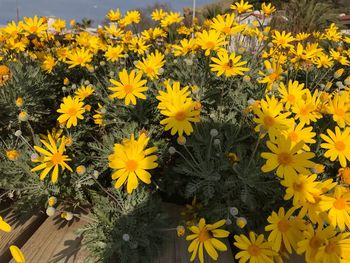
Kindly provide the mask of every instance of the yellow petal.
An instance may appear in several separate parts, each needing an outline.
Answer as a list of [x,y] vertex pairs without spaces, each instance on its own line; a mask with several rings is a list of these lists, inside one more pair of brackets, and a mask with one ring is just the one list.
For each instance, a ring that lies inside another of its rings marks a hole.
[[10,245],[10,251],[12,256],[16,263],[25,263],[25,259],[23,254],[20,249],[16,246],[12,245],[11,247]]

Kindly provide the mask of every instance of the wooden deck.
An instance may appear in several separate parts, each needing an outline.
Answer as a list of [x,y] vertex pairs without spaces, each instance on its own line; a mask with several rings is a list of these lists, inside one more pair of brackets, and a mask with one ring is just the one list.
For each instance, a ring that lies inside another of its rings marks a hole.
[[[9,245],[17,245],[22,251],[28,263],[83,263],[88,252],[80,247],[82,238],[74,234],[76,229],[87,223],[82,219],[76,221],[72,221],[68,223],[57,217],[48,217],[44,214],[35,214],[29,217],[20,219],[15,218],[10,209],[0,214],[12,227],[12,231],[9,233],[0,232],[0,262],[5,263],[9,262],[14,263],[9,252]],[[162,255],[151,263],[188,263],[191,255],[186,251],[189,243],[184,237],[179,238],[174,230],[166,232],[167,238]],[[211,260],[209,256],[205,254],[205,263],[234,263],[233,257],[228,240],[225,241],[229,251],[219,253],[219,257],[218,261]],[[174,228],[177,224],[176,216],[181,208],[173,205],[166,204],[168,212],[175,214]]]

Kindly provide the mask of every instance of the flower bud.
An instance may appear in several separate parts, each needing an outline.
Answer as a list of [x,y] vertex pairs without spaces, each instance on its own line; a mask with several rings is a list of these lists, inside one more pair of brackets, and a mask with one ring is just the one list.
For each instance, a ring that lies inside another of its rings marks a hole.
[[181,225],[178,225],[176,229],[177,231],[177,236],[180,237],[184,236],[185,232],[185,227]]
[[23,122],[28,121],[29,117],[28,113],[24,111],[21,111],[18,116],[18,119]]
[[172,155],[176,153],[176,149],[175,148],[171,146],[171,148],[170,146],[168,151],[170,155],[171,154]]
[[122,239],[126,242],[128,242],[130,239],[130,235],[126,233],[125,232],[122,236]]
[[53,206],[57,203],[57,198],[53,196],[50,196],[48,200],[48,205],[52,207]]
[[233,216],[237,216],[239,212],[237,207],[231,207],[229,210],[230,214]]
[[238,219],[237,217],[236,224],[237,226],[242,229],[243,228],[246,226],[247,222],[247,220],[243,217],[239,217]]
[[210,135],[213,137],[215,137],[219,134],[218,130],[214,129],[211,129],[210,131]]
[[53,207],[49,206],[48,208],[47,206],[46,213],[49,217],[50,217],[54,215],[56,211],[57,210]]

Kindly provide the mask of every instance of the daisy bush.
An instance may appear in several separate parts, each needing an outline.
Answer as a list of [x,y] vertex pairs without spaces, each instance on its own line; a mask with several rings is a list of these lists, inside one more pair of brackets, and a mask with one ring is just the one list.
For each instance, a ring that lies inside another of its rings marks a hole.
[[[222,252],[230,249],[224,241],[229,238],[238,262],[284,262],[293,252],[303,256],[307,262],[348,262],[350,253],[350,37],[342,33],[336,24],[329,24],[326,29],[315,32],[300,32],[296,34],[271,27],[267,22],[277,10],[271,3],[263,3],[256,12],[251,3],[241,0],[232,4],[227,12],[208,19],[193,19],[171,10],[156,9],[151,14],[152,24],[143,30],[141,13],[135,9],[122,14],[119,9],[111,9],[106,16],[106,24],[91,32],[74,21],[55,20],[51,23],[44,17],[25,18],[17,23],[13,21],[0,30],[0,178],[1,199],[10,201],[19,214],[43,211],[49,216],[60,215],[57,220],[67,221],[85,219],[88,223],[78,231],[93,260],[100,262],[110,262],[117,257],[122,262],[149,262],[162,252],[162,241],[169,230],[188,241],[189,260],[203,262],[206,254],[216,261]],[[176,218],[164,202],[172,202],[185,207]],[[25,261],[18,247],[12,246],[11,251],[15,259]],[[0,231],[11,232],[11,226],[0,217]]]

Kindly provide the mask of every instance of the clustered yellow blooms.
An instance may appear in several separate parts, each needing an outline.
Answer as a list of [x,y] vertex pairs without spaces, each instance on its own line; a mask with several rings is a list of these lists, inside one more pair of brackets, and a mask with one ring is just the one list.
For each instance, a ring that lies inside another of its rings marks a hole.
[[[66,32],[66,22],[59,19],[49,28],[47,20],[39,17],[25,18],[17,23],[13,21],[0,30],[0,61],[15,61],[18,54],[24,54],[40,65],[42,71],[51,76],[63,68],[73,73],[79,70],[86,74],[95,73],[96,69],[104,70],[103,65],[111,65],[118,70],[109,75],[110,86],[104,90],[106,96],[116,105],[124,104],[131,110],[156,97],[157,114],[161,116],[159,125],[164,128],[164,132],[177,137],[180,143],[194,132],[194,125],[201,121],[202,108],[201,97],[194,96],[195,90],[200,91],[199,83],[182,82],[170,78],[168,63],[175,63],[175,58],[185,61],[189,67],[195,63],[193,57],[198,54],[207,65],[208,77],[249,82],[253,80],[265,92],[264,96],[251,102],[243,113],[251,118],[257,137],[257,148],[264,149],[259,155],[264,162],[261,171],[276,176],[285,192],[284,198],[291,206],[278,208],[267,219],[267,238],[262,234],[234,235],[234,245],[241,250],[235,255],[239,262],[280,262],[287,253],[305,254],[306,262],[348,262],[350,251],[350,125],[350,38],[343,35],[336,25],[332,24],[322,32],[291,34],[268,27],[260,28],[258,20],[246,25],[243,21],[253,10],[253,5],[246,1],[241,0],[230,5],[230,11],[203,22],[201,27],[195,20],[190,28],[184,21],[184,17],[179,12],[167,12],[161,9],[154,10],[151,15],[156,24],[154,28],[135,33],[129,29],[141,22],[141,13],[135,10],[129,11],[124,15],[117,9],[108,11],[106,17],[111,23],[93,33],[79,30],[75,22],[71,21],[72,32]],[[115,188],[123,188],[130,194],[138,188],[140,179],[144,184],[151,184],[150,170],[157,168],[157,147],[147,148],[150,138],[143,131],[137,136],[133,135],[114,145],[113,152],[108,157]],[[88,121],[90,109],[93,122],[101,128],[108,125],[106,101],[98,101],[94,109],[92,102],[101,86],[80,83],[74,92],[63,90],[60,107],[54,110],[61,128],[74,129]],[[39,179],[43,181],[51,171],[51,183],[57,183],[59,176],[66,170],[73,172],[67,162],[73,161],[66,152],[66,146],[73,144],[73,139],[63,136],[62,131],[50,133],[33,148],[37,153],[31,161],[38,164],[31,172],[41,171]],[[206,224],[205,219],[197,220],[197,211],[193,212],[195,220],[188,220],[192,234],[187,236],[192,261],[198,257],[200,262],[204,262],[204,250],[215,260],[219,257],[217,251],[226,251],[226,246],[217,238],[225,238],[230,233],[219,228],[225,224],[225,219],[212,224]],[[23,99],[19,96],[14,103],[19,108],[18,121],[31,121]],[[13,75],[6,65],[0,65],[0,89],[4,88]],[[271,3],[261,3],[261,16],[269,17],[277,10]],[[21,155],[16,149],[8,148],[5,153],[8,160],[17,162]],[[64,75],[63,85],[70,85],[74,77]],[[240,161],[235,153],[229,153],[228,158],[233,163]],[[9,226],[0,219],[0,230],[10,230]],[[17,248],[12,248],[14,257],[23,258]],[[172,41],[172,27],[181,38]],[[81,175],[87,171],[84,166],[78,166],[77,173]],[[238,225],[244,227],[248,221],[241,219]],[[244,43],[256,44],[254,50]],[[179,227],[179,234],[184,235],[184,229]],[[330,162],[336,169],[328,169]],[[325,175],[333,175],[331,179],[325,179]],[[252,66],[254,58],[259,64]]]

